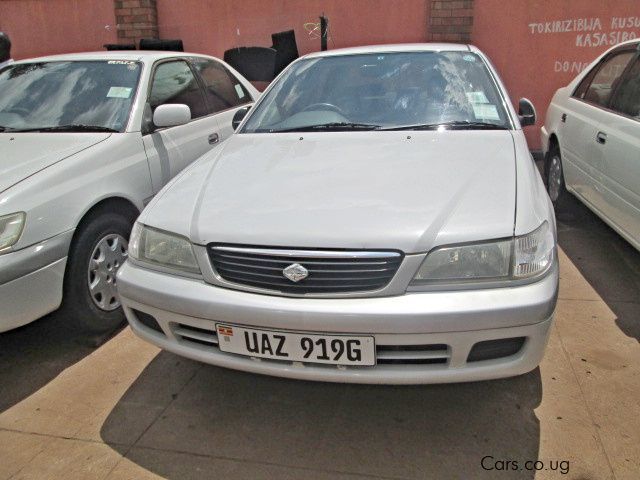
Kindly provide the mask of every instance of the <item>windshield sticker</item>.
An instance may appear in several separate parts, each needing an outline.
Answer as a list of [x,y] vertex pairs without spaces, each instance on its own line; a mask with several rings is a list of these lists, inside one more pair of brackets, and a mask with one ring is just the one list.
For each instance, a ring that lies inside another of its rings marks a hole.
[[130,97],[132,90],[132,88],[126,87],[120,87],[114,86],[109,89],[107,96],[109,98],[125,98],[125,99]]
[[123,60],[113,60],[106,62],[111,65],[136,65],[136,63],[135,61]]
[[484,104],[489,103],[488,99],[483,91],[477,91],[473,92],[466,92],[466,95],[469,101],[470,102],[476,104]]
[[468,62],[475,62],[476,58],[475,55],[468,54],[464,56],[463,59],[464,60]]
[[497,109],[495,105],[491,104],[472,104],[473,108],[476,119],[491,120],[501,120]]
[[235,84],[235,89],[238,96],[241,99],[245,97],[245,94],[241,85],[239,84]]

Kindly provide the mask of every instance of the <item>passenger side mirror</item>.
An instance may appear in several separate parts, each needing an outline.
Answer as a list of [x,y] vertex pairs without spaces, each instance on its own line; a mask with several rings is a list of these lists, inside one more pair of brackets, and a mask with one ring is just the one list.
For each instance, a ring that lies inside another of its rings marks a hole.
[[153,124],[157,127],[169,127],[181,125],[188,123],[191,119],[191,112],[189,107],[184,104],[164,104],[157,106],[153,114]]
[[522,127],[533,125],[536,123],[536,111],[534,106],[531,101],[526,98],[521,98],[519,101],[519,107],[518,114],[520,123]]
[[252,106],[246,106],[236,111],[232,120],[232,127],[234,131],[236,130],[244,118],[247,114],[251,107]]

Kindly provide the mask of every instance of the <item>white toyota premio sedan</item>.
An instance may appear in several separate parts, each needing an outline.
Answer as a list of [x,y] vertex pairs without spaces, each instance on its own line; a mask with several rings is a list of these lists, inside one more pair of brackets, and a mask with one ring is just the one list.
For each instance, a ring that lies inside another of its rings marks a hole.
[[552,205],[528,149],[521,127],[535,121],[534,107],[523,98],[517,115],[496,72],[481,51],[466,45],[428,44],[365,47],[310,54],[294,62],[275,80],[224,145],[199,160],[172,181],[144,210],[132,231],[128,261],[118,272],[118,291],[131,327],[139,336],[167,350],[203,362],[239,370],[309,380],[369,383],[419,383],[469,381],[519,375],[535,368],[543,356],[556,304],[558,285],[555,220]]
[[546,160],[545,165],[548,191],[553,203],[561,204],[568,191],[572,193],[636,248],[640,251],[640,40],[636,39],[616,46],[603,54],[569,84],[556,92],[547,112],[545,124],[541,130],[542,144]]
[[236,111],[257,98],[258,92],[227,65],[212,57],[171,52],[97,52],[46,57],[12,63],[0,69],[0,332],[26,324],[64,305],[66,320],[72,320],[86,330],[96,332],[108,330],[125,321],[115,287],[115,273],[127,258],[127,240],[134,221],[146,203],[177,173],[232,134],[231,120]]

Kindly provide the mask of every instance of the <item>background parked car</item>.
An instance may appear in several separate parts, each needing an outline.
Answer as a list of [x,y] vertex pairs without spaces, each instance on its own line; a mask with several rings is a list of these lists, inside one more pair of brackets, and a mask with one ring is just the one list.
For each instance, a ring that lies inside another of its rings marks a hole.
[[160,52],[110,53],[103,52],[46,57],[14,63],[0,70],[0,263],[0,332],[27,323],[59,307],[62,301],[70,316],[86,328],[95,331],[110,329],[124,319],[115,290],[115,273],[127,257],[127,242],[132,224],[146,203],[173,177],[185,167],[233,133],[231,121],[237,109],[256,100],[258,92],[224,62],[208,56]]
[[541,130],[542,144],[546,157],[547,189],[554,203],[560,203],[567,191],[572,193],[633,245],[640,250],[640,41],[634,40],[619,45],[607,51],[567,86],[557,91],[548,110],[545,125]]

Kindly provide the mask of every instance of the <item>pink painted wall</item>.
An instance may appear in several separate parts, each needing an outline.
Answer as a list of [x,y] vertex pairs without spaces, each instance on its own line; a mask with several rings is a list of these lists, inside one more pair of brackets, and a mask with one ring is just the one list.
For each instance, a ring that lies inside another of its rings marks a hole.
[[12,43],[12,55],[14,59],[19,59],[51,54],[96,50],[103,50],[104,43],[117,43],[113,0],[0,0],[0,30],[5,32],[10,36]]
[[475,0],[472,42],[489,55],[507,86],[512,100],[516,103],[520,97],[529,97],[537,108],[539,119],[537,126],[525,128],[530,148],[540,148],[539,128],[544,122],[547,107],[555,91],[568,83],[585,67],[601,53],[625,38],[640,37],[640,0]]
[[323,12],[329,19],[330,38],[328,42],[329,49],[358,45],[405,42],[424,42],[426,38],[429,0],[205,0],[181,0],[177,9],[175,0],[157,0],[159,30],[162,38],[183,38],[186,50],[215,55],[221,57],[224,51],[235,46],[271,46],[271,34],[280,31],[294,29],[300,54],[320,50],[320,39],[311,39],[303,24],[310,22],[319,22],[318,18]]

